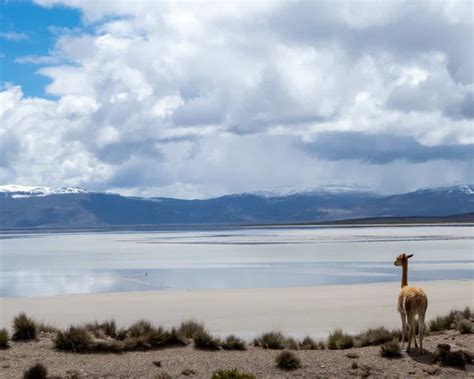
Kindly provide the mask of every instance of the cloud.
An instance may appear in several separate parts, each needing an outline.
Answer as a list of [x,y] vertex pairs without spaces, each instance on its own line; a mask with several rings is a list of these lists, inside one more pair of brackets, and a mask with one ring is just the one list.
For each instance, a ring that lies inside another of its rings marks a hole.
[[[87,27],[83,30],[56,32],[56,43],[49,56],[23,56],[17,62],[40,64],[38,72],[51,80],[44,90],[58,100],[26,97],[18,87],[8,87],[1,93],[4,148],[0,157],[0,181],[20,182],[35,185],[75,185],[96,189],[112,189],[132,194],[202,197],[234,192],[289,186],[300,188],[328,184],[362,183],[385,191],[413,189],[422,186],[472,181],[473,110],[472,42],[473,23],[463,2],[403,2],[355,3],[347,2],[303,2],[215,3],[212,8],[189,2],[135,2],[133,8],[128,1],[100,2],[40,0],[42,6],[64,5],[80,9]],[[445,175],[438,175],[439,166],[447,170]],[[388,180],[387,171],[399,181]],[[418,169],[424,169],[425,175],[415,175]]]
[[296,1],[286,2],[275,10],[269,22],[283,39],[306,44],[324,44],[337,43],[344,46],[347,51],[355,55],[370,54],[376,51],[385,51],[405,61],[409,61],[427,52],[440,52],[447,57],[447,68],[455,81],[465,84],[473,83],[474,46],[471,39],[462,36],[472,36],[474,32],[474,24],[472,20],[472,2],[452,1],[443,4],[437,1],[411,1],[367,3],[338,1],[336,3],[328,1],[316,2]]
[[26,33],[11,31],[7,32],[1,32],[0,34],[0,38],[11,41],[17,42],[24,41],[29,39],[29,37]]
[[16,58],[15,57],[15,62],[21,64],[48,65],[62,63],[63,60],[61,58],[53,56],[26,55],[28,56],[23,56]]
[[425,162],[433,160],[463,161],[467,162],[473,158],[474,144],[454,145],[443,145],[427,146],[420,143],[411,137],[382,134],[371,135],[362,133],[348,132],[342,133],[323,133],[318,136],[316,141],[305,146],[311,153],[321,158],[329,160],[344,160],[353,159],[380,165],[397,160],[402,160],[410,162]]

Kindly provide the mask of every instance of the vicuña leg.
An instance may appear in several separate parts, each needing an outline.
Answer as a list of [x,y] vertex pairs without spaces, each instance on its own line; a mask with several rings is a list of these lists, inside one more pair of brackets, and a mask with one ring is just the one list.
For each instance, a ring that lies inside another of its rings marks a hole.
[[419,315],[418,320],[419,333],[420,345],[419,350],[419,354],[422,354],[423,350],[423,345],[424,329],[425,321],[424,323],[425,317],[424,313],[423,315]]
[[401,348],[403,348],[403,345],[405,341],[406,335],[407,323],[406,318],[406,314],[402,313],[400,313],[402,323],[401,340]]
[[410,350],[411,344],[412,339],[415,339],[415,344],[416,342],[415,335],[416,331],[415,329],[416,323],[415,325],[415,320],[414,316],[410,315],[411,316],[407,316],[408,332],[408,339],[407,352]]
[[418,343],[416,338],[417,334],[417,328],[419,334],[419,329],[417,324],[417,320],[413,319],[413,335],[414,345],[416,349],[418,347]]

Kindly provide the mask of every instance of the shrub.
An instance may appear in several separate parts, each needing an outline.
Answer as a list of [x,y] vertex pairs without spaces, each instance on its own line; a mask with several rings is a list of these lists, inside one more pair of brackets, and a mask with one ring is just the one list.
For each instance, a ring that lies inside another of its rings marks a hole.
[[26,314],[22,312],[14,318],[13,323],[13,330],[14,332],[12,336],[12,340],[16,341],[21,340],[31,340],[36,338],[37,333],[37,329],[36,324],[34,320],[26,316]]
[[467,307],[463,310],[462,314],[463,318],[468,319],[470,319],[472,317],[472,313],[469,307]]
[[144,335],[145,338],[148,344],[153,348],[159,348],[163,347],[168,346],[168,342],[170,341],[170,333],[165,330],[161,327],[156,327],[158,328],[152,328],[150,332],[149,333]]
[[93,323],[89,323],[85,324],[85,328],[89,331],[93,333],[96,337],[101,338],[107,336],[112,338],[116,338],[117,334],[117,329],[116,324],[114,320],[110,320],[99,323],[96,321]]
[[85,327],[71,326],[65,331],[59,331],[56,336],[54,340],[54,344],[57,349],[69,351],[82,353],[91,351],[94,346],[94,342],[89,332]]
[[381,356],[391,358],[396,357],[400,357],[401,355],[401,348],[399,342],[395,339],[392,340],[387,342],[383,343],[380,348],[380,352]]
[[[135,323],[127,330],[122,330],[116,331],[115,322],[109,321],[101,324],[95,323],[86,324],[84,327],[72,326],[67,330],[58,332],[54,341],[56,348],[76,352],[99,352],[118,353],[126,351],[148,350],[153,349],[175,346],[181,346],[186,345],[186,341],[175,328],[167,330],[161,327],[155,327],[148,321],[142,320]],[[101,338],[106,335],[105,333],[115,334],[117,338],[104,340],[94,340],[93,334]]]
[[124,338],[127,338],[128,329],[122,328],[118,330],[117,330],[116,334],[115,339],[122,341],[126,339]]
[[291,350],[297,350],[299,349],[299,345],[297,341],[293,338],[292,337],[288,337],[287,339],[286,337],[285,345],[286,349]]
[[202,350],[219,350],[221,344],[220,340],[212,336],[207,330],[202,330],[204,331],[197,332],[194,336],[194,344],[195,348]]
[[254,339],[254,345],[261,347],[265,349],[270,349],[283,350],[286,346],[287,340],[282,333],[278,332],[269,332],[261,335],[261,336]]
[[321,341],[317,342],[307,335],[303,340],[299,342],[299,349],[302,350],[323,350],[325,349],[325,345],[323,341]]
[[179,328],[178,330],[181,335],[186,338],[192,339],[198,333],[204,332],[205,330],[204,324],[195,320],[190,319],[192,320],[186,320],[181,323]]
[[432,331],[440,331],[450,329],[452,324],[454,320],[454,317],[451,317],[451,314],[447,316],[437,316],[433,321],[432,319],[429,323],[429,330]]
[[211,378],[212,379],[255,379],[255,376],[251,374],[247,373],[241,373],[236,369],[232,369],[230,370],[219,370],[214,372]]
[[241,339],[233,335],[228,335],[222,345],[221,345],[223,349],[228,350],[246,350],[246,346],[245,342]]
[[353,337],[347,334],[343,333],[341,329],[336,329],[334,332],[329,334],[327,345],[328,349],[334,350],[335,349],[347,349],[353,347],[354,343]]
[[149,322],[143,321],[133,324],[126,334],[127,336],[123,341],[123,350],[127,351],[146,350],[175,346],[182,346],[186,345],[186,341],[174,327],[169,331],[168,331],[161,327],[154,328]]
[[127,334],[129,337],[134,338],[147,336],[153,333],[154,332],[154,328],[150,322],[146,320],[140,320],[131,325],[128,329]]
[[1,329],[0,332],[0,349],[7,349],[9,346],[9,335],[7,330],[5,329]]
[[386,342],[392,341],[394,339],[398,339],[400,336],[400,332],[395,330],[396,331],[390,331],[383,327],[379,327],[373,329],[371,328],[355,336],[354,337],[354,346],[361,347],[373,345],[380,345]]
[[301,362],[295,354],[289,351],[285,350],[280,353],[276,358],[277,367],[284,370],[293,370],[301,367]]
[[56,333],[58,332],[58,328],[50,324],[41,322],[42,323],[37,323],[37,331],[39,332],[52,333]]
[[[141,320],[130,326],[128,330],[125,334],[127,336],[123,341],[125,350],[148,350],[154,348],[161,348],[169,346],[176,346],[184,345],[185,343],[180,334],[174,329],[167,331],[164,328],[160,327],[155,328],[149,321]],[[123,332],[119,333],[123,335]]]
[[166,341],[165,345],[170,346],[183,346],[187,345],[187,341],[185,339],[177,329],[173,327],[167,334]]
[[462,334],[468,334],[472,333],[472,322],[466,319],[461,319],[463,320],[459,320],[456,325],[457,330]]
[[448,315],[444,316],[439,316],[434,319],[430,321],[429,326],[430,331],[440,331],[445,330],[452,329],[456,327],[460,320],[465,319],[469,320],[472,315],[470,308],[466,307],[463,311],[455,310],[451,310]]
[[24,372],[23,377],[25,379],[46,379],[47,377],[47,368],[43,365],[41,363],[37,363]]

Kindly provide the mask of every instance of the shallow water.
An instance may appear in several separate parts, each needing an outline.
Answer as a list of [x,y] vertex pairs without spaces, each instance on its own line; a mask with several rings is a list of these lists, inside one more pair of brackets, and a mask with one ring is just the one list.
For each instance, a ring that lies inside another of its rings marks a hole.
[[474,228],[470,226],[422,226],[416,227],[309,227],[287,228],[245,228],[237,229],[135,232],[28,234],[0,234],[0,297],[20,297],[83,293],[179,289],[283,287],[400,281],[400,269],[393,266],[394,257],[404,250],[415,254],[410,266],[409,281],[425,280],[474,279]]

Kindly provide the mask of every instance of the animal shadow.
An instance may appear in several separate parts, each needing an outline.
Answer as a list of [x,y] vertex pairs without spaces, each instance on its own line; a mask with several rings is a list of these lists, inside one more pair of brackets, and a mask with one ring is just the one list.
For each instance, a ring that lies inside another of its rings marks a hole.
[[407,355],[415,361],[421,363],[432,365],[434,365],[437,361],[437,356],[433,353],[423,348],[421,354],[419,354],[419,352],[418,348],[411,348],[408,352],[407,350]]

